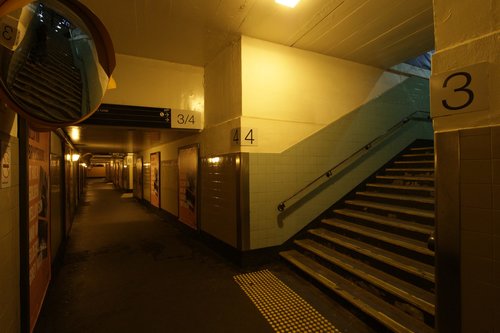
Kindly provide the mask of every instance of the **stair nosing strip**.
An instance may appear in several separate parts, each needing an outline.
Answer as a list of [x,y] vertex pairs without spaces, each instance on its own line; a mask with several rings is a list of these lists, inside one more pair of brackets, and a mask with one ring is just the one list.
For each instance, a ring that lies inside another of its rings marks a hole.
[[420,172],[418,171],[425,172],[433,172],[436,170],[433,168],[386,168],[383,170],[391,172]]
[[407,153],[399,155],[401,157],[425,157],[423,156],[429,157],[434,156],[434,153],[420,153],[422,154],[416,153]]
[[335,209],[334,212],[341,215],[350,217],[357,218],[375,223],[393,227],[409,231],[416,232],[426,235],[430,235],[433,231],[435,229],[431,226],[403,220],[378,215],[364,212],[356,210],[352,210],[347,208],[343,208],[341,209]]
[[434,146],[425,146],[423,147],[410,147],[409,150],[417,151],[422,150],[434,150]]
[[420,176],[410,176],[390,175],[377,175],[376,178],[378,179],[382,179],[405,180],[424,181],[430,182],[434,182],[436,178],[432,177]]
[[346,204],[377,209],[391,212],[398,213],[425,218],[431,219],[435,219],[435,215],[434,211],[429,211],[421,209],[412,208],[406,207],[402,208],[401,206],[385,204],[381,204],[381,203],[363,200],[345,200],[344,203]]
[[410,190],[423,191],[434,192],[435,188],[434,187],[424,186],[420,186],[400,185],[389,184],[375,183],[366,183],[365,186],[372,187],[388,188],[393,189]]
[[398,200],[403,201],[412,201],[420,203],[429,204],[435,204],[435,200],[433,197],[421,196],[416,196],[400,194],[393,194],[381,192],[365,191],[359,191],[355,194],[364,196],[375,197],[386,199]]
[[394,161],[394,164],[434,164],[434,160],[411,160],[405,161],[397,160],[399,161]]

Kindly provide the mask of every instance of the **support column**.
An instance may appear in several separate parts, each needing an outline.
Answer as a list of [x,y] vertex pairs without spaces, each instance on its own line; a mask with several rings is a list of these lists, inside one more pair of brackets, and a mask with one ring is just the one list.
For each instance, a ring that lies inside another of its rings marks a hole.
[[435,47],[436,52],[432,60],[431,95],[431,113],[434,121],[436,152],[436,264],[437,306],[436,327],[438,332],[500,332],[500,228],[500,2],[496,0],[434,0]]

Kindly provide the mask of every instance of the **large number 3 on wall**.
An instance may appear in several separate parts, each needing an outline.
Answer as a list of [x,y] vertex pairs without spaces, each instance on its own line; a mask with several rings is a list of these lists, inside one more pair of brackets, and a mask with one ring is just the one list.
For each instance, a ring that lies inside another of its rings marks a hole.
[[461,92],[466,93],[468,97],[465,103],[460,105],[456,106],[449,105],[447,100],[445,99],[442,100],[442,104],[446,109],[451,110],[459,110],[467,107],[473,102],[474,98],[474,92],[467,88],[471,85],[472,78],[471,74],[467,72],[457,72],[452,74],[445,79],[443,83],[443,88],[447,88],[450,81],[456,82],[460,82],[459,77],[465,77],[465,84],[453,90],[454,92],[461,93]]
[[433,75],[430,77],[431,93],[431,111],[432,117],[436,117],[476,111],[489,110],[489,63],[483,62],[454,70]]

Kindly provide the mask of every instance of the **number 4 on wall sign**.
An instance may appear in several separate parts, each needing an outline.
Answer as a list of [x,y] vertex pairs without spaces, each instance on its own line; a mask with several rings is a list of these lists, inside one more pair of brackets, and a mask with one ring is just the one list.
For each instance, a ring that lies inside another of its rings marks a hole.
[[231,141],[233,145],[246,146],[257,146],[258,141],[257,140],[257,130],[253,128],[234,128],[231,132]]
[[443,73],[432,76],[430,81],[431,85],[431,107],[432,117],[436,117],[461,113],[485,110],[489,109],[489,63],[479,63],[474,65]]

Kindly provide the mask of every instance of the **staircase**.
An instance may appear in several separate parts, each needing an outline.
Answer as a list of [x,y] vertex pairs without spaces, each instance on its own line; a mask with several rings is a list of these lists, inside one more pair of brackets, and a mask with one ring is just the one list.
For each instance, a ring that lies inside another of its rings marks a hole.
[[434,229],[434,152],[432,144],[425,146],[416,144],[408,148],[379,172],[339,208],[332,211],[329,217],[322,220],[319,227],[307,230],[307,238],[294,241],[293,249],[279,253],[282,257],[297,269],[326,288],[350,308],[357,312],[361,311],[370,322],[377,326],[377,331],[384,330],[391,332],[433,332],[435,310],[434,253],[427,248],[427,241]]
[[[67,123],[82,118],[82,81],[80,69],[74,66],[74,60],[69,40],[52,32],[50,37],[46,41],[46,52],[41,52],[36,57],[25,54],[23,63],[18,65],[18,69],[10,79],[10,89],[12,94],[24,108],[30,110],[43,120],[53,122]],[[37,53],[31,49],[32,54]]]

